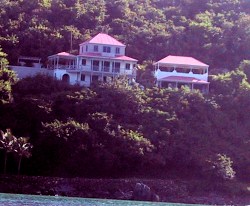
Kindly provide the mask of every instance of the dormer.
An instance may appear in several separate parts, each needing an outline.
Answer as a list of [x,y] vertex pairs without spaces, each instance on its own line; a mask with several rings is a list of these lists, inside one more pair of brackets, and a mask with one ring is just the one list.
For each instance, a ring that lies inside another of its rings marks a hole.
[[112,37],[108,35],[103,33],[100,33],[98,34],[89,40],[84,42],[80,44],[80,48],[79,53],[80,55],[85,54],[91,54],[95,55],[100,56],[114,57],[121,56],[125,55],[125,48],[126,46],[117,40]]

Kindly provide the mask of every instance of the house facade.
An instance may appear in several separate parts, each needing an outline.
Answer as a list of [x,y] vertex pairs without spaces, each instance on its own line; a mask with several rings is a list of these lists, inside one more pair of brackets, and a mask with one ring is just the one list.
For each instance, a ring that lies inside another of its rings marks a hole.
[[172,56],[170,55],[154,63],[155,69],[154,75],[156,79],[156,85],[161,88],[180,88],[183,86],[188,86],[191,90],[198,89],[204,93],[206,93],[209,91],[208,72],[209,65],[201,62],[196,59],[191,57],[179,56]]
[[71,84],[77,84],[89,87],[93,82],[102,81],[112,81],[113,78],[120,76],[126,75],[129,81],[133,81],[136,77],[136,68],[137,60],[132,58],[125,55],[126,46],[114,38],[108,35],[103,33],[99,33],[91,39],[80,44],[79,53],[78,55],[74,55],[64,52],[52,55],[48,57],[48,68],[53,69],[54,73],[54,77],[61,80],[69,82]]

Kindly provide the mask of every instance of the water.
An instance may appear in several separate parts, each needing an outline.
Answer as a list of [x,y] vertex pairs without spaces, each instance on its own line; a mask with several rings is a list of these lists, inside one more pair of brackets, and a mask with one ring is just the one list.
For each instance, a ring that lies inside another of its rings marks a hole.
[[149,202],[131,201],[114,200],[100,199],[77,198],[70,197],[48,196],[29,195],[11,194],[6,194],[0,193],[0,206],[154,206],[152,205],[161,206],[179,206],[192,205],[190,204],[185,204],[163,203]]

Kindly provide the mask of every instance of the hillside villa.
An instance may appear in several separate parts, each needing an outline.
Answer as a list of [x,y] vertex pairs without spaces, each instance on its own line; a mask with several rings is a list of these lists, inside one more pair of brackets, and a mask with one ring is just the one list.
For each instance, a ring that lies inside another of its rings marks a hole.
[[197,60],[195,58],[182,56],[172,56],[170,55],[154,63],[155,69],[154,75],[156,79],[156,85],[161,88],[180,88],[183,86],[188,86],[191,90],[198,89],[205,93],[209,92],[208,71],[208,65]]
[[122,43],[112,37],[108,35],[103,33],[99,33],[91,39],[80,44],[79,53],[77,56],[64,52],[52,55],[48,57],[49,64],[49,68],[54,70],[54,77],[61,80],[69,82],[71,84],[77,84],[89,87],[92,82],[101,81],[107,81],[111,80],[115,77],[122,75],[127,75],[129,82],[133,81],[136,77],[136,68],[137,60],[133,58],[129,57],[125,55],[125,50],[126,46]]

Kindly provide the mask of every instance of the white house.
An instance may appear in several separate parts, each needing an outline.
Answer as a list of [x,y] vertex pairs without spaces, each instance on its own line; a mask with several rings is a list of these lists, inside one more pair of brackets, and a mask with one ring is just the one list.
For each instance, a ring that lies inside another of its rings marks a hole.
[[91,39],[80,44],[79,54],[77,56],[64,52],[52,55],[48,57],[48,68],[53,69],[54,71],[54,76],[58,79],[62,80],[67,81],[71,84],[77,84],[86,86],[90,86],[91,83],[97,81],[107,81],[111,80],[115,77],[122,75],[126,75],[130,81],[136,78],[136,68],[137,60],[132,58],[125,55],[125,50],[126,46],[117,40],[112,37],[108,35],[103,33],[99,33]]
[[209,92],[208,71],[209,65],[203,63],[191,57],[179,56],[172,56],[170,55],[154,63],[155,69],[154,75],[156,79],[156,83],[158,87],[175,88],[181,88],[181,86],[188,86],[191,90],[198,89],[205,93]]

